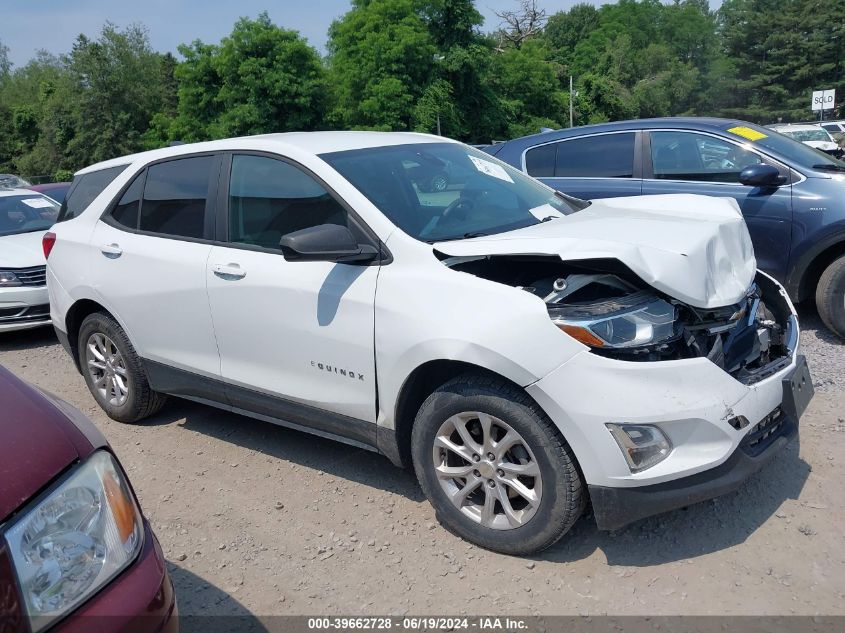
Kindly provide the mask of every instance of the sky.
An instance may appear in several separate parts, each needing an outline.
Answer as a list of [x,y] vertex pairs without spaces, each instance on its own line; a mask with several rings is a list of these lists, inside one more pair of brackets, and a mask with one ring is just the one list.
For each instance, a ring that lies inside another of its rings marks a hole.
[[[323,53],[330,23],[349,9],[350,0],[29,0],[0,0],[0,41],[10,49],[9,58],[15,66],[24,65],[40,48],[55,54],[68,52],[77,36],[82,33],[90,37],[96,37],[105,21],[111,21],[121,28],[138,21],[148,28],[152,47],[161,52],[175,52],[178,45],[200,39],[207,43],[216,43],[231,31],[236,20],[243,16],[254,18],[263,10],[267,10],[273,22],[283,27],[296,29]],[[495,30],[500,21],[493,12],[518,7],[518,0],[476,0],[476,6],[485,18],[483,30]],[[538,5],[550,14],[567,9],[579,0],[539,0]],[[602,0],[589,0],[598,6]]]

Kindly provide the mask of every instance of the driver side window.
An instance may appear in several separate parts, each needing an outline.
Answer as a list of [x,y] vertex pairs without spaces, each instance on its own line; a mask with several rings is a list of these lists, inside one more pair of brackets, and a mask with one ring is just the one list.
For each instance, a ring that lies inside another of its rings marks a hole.
[[710,182],[739,183],[742,170],[749,166],[763,162],[760,155],[739,145],[707,135],[690,132],[659,131],[651,133],[651,154],[653,166],[654,178],[659,179]]
[[233,155],[229,191],[229,242],[279,250],[279,242],[283,236],[296,231],[324,224],[348,225],[348,212],[326,189],[311,176],[292,164],[269,157],[252,155]]

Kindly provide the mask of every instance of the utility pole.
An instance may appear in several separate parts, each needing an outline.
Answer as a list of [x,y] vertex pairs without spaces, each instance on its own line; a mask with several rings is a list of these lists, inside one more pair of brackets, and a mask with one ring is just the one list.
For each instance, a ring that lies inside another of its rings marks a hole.
[[441,131],[441,127],[440,114],[438,110],[437,117],[437,134],[438,136],[442,136]]
[[573,78],[570,74],[569,91],[569,127],[572,128],[573,126]]

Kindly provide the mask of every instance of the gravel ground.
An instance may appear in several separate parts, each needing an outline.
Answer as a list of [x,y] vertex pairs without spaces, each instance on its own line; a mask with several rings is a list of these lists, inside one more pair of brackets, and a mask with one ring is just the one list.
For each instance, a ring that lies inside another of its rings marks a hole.
[[87,413],[105,433],[126,468],[165,551],[183,614],[262,616],[278,614],[494,614],[645,615],[770,614],[845,615],[845,465],[845,389],[842,385],[845,347],[822,330],[812,311],[802,311],[804,346],[819,391],[802,421],[801,439],[740,490],[720,499],[636,523],[616,533],[599,533],[589,517],[582,519],[562,542],[534,559],[519,559],[491,553],[461,541],[440,528],[413,477],[376,454],[177,399],[144,426],[123,426],[104,417],[49,329],[0,336],[0,362],[24,378],[63,397]]

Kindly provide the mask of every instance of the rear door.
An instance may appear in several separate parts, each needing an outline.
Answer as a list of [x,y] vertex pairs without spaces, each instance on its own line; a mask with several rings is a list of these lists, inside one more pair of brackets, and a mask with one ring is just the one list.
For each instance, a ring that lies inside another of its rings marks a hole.
[[[771,160],[748,145],[708,133],[683,130],[656,130],[647,133],[644,145],[646,158],[644,169],[643,194],[689,193],[720,197],[732,197],[737,201],[747,224],[754,246],[758,266],[778,278],[785,279],[791,242],[792,214],[792,176],[788,168]],[[739,182],[740,172],[747,166],[761,162],[775,165],[787,179],[787,184],[775,189],[745,186]]]
[[587,135],[552,142],[528,148],[523,157],[523,171],[556,189],[581,199],[590,199],[640,195],[642,191],[640,133],[633,131],[622,131]]
[[214,213],[220,158],[213,153],[166,160],[149,165],[130,182],[96,226],[91,243],[93,285],[126,329],[139,354],[145,359],[210,377],[220,377],[219,359],[209,309],[205,275],[214,229]]

